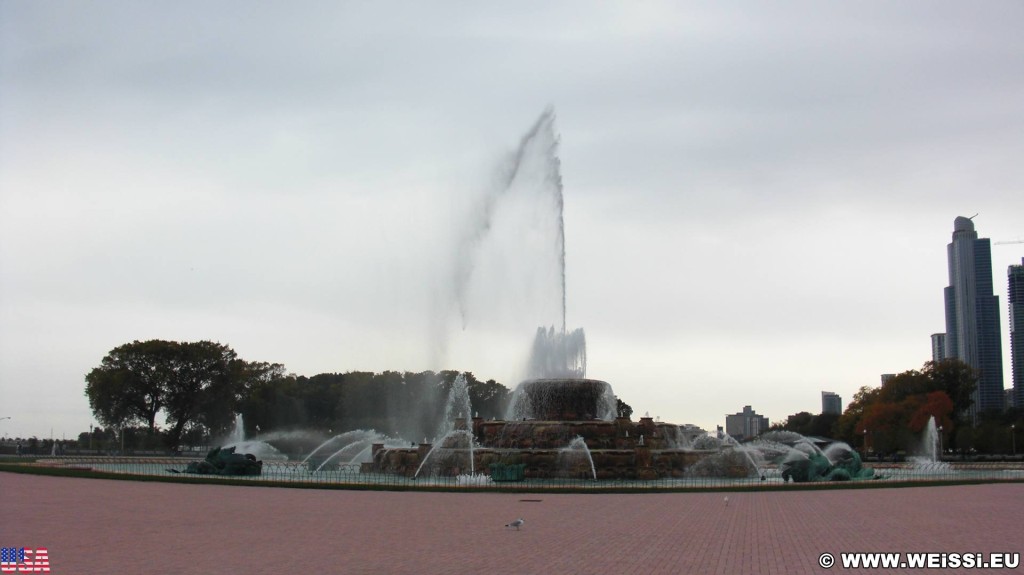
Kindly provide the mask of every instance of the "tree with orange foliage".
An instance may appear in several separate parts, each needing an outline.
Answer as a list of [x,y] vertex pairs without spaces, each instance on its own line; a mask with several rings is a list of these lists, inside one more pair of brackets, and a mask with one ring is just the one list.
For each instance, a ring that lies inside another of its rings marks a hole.
[[[879,453],[890,453],[901,449],[912,450],[916,448],[921,434],[931,417],[935,417],[937,426],[942,426],[944,440],[951,438],[964,413],[971,403],[970,397],[976,384],[976,376],[970,367],[959,360],[952,359],[939,362],[927,362],[922,370],[912,370],[901,373],[885,382],[880,388],[862,387],[836,424],[836,435],[852,444],[859,444]],[[867,447],[860,441],[867,441]]]

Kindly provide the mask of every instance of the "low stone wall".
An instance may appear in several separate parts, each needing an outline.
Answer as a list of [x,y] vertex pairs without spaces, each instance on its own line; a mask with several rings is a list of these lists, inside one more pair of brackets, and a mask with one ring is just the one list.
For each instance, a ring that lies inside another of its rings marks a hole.
[[[654,450],[644,447],[629,449],[601,449],[589,451],[590,460],[584,451],[565,451],[558,449],[508,449],[476,448],[472,450],[473,463],[470,469],[468,449],[445,449],[445,463],[425,468],[424,473],[434,473],[445,476],[454,476],[470,473],[471,469],[477,473],[487,474],[491,464],[523,464],[525,477],[532,479],[567,478],[588,479],[595,476],[599,480],[682,478],[690,466],[714,452],[675,449],[667,450]],[[418,448],[386,448],[377,445],[371,462],[363,464],[362,471],[414,477],[420,469],[424,452]]]
[[[424,444],[415,447],[386,449],[381,444],[373,447],[373,461],[362,466],[363,471],[414,477],[419,473],[423,461],[430,457],[430,465],[424,468],[423,473],[453,476],[473,472],[486,474],[490,463],[524,464],[526,478],[584,478],[641,480],[684,476],[688,467],[712,453],[683,448],[688,444],[680,427],[644,417],[637,422],[621,417],[611,421],[593,419],[553,421],[540,420],[503,421],[473,418],[470,425],[474,444],[472,466],[469,460],[468,435],[452,435],[439,446]],[[466,420],[456,420],[454,429],[468,431]],[[586,448],[566,449],[580,437]]]

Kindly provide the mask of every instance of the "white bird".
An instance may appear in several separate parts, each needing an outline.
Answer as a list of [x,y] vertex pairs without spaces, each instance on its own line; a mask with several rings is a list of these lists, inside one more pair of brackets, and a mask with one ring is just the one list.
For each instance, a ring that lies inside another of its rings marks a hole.
[[729,504],[729,497],[727,496],[724,497],[725,506],[728,506]]
[[520,518],[518,518],[510,523],[505,525],[506,528],[513,527],[517,530],[524,524],[524,519]]

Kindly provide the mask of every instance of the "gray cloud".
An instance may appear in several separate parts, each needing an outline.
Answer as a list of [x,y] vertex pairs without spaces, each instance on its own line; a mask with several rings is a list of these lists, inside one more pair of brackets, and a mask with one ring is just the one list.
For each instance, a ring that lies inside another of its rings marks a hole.
[[[458,3],[107,3],[87,6],[72,2],[0,4],[0,352],[0,392],[31,404],[16,430],[43,436],[51,426],[73,434],[89,427],[80,378],[113,346],[141,337],[223,339],[247,358],[282,362],[298,373],[360,369],[428,369],[440,311],[437,306],[468,206],[492,183],[496,167],[547,104],[557,108],[565,195],[569,327],[587,328],[591,375],[609,379],[622,397],[642,411],[660,406],[662,419],[712,426],[747,403],[774,419],[816,407],[820,389],[837,390],[845,399],[883,373],[915,368],[928,359],[927,335],[941,329],[946,246],[954,216],[974,214],[981,235],[1010,240],[1021,235],[1024,135],[1024,41],[1017,30],[1024,8],[1012,1],[970,5],[952,2],[760,5],[528,3],[488,7]],[[533,332],[513,333],[510,310],[523,309],[532,251],[516,248],[514,218],[498,250],[510,257],[476,295],[492,321],[475,332],[453,332],[448,365],[511,384]],[[1005,266],[1020,261],[1019,245],[995,249],[995,285],[1005,291]]]

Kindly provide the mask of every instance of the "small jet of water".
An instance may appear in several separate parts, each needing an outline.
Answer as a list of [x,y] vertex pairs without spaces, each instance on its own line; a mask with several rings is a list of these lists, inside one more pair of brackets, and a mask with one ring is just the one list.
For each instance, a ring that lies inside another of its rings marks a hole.
[[517,531],[524,523],[524,519],[520,518],[519,518],[504,526],[507,528],[514,527]]
[[725,496],[724,499],[725,506],[728,506],[729,504],[729,497],[727,496]]

